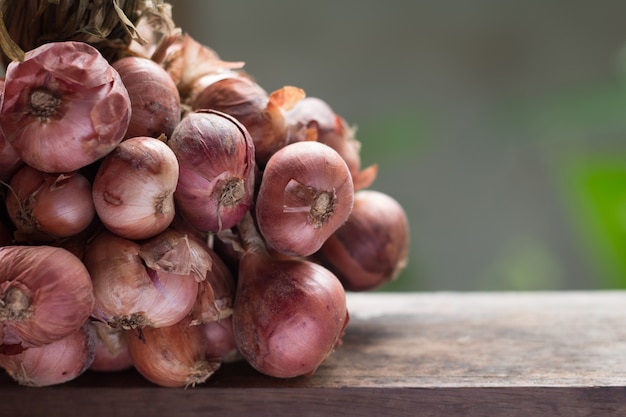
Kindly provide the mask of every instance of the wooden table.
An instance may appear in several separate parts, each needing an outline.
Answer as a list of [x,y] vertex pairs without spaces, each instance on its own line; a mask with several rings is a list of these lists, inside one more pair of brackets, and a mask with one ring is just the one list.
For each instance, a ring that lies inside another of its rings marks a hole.
[[133,371],[111,374],[88,373],[67,384],[44,388],[19,387],[3,373],[0,377],[0,416],[105,416],[109,417],[172,416],[180,417],[193,416],[411,416],[626,416],[626,291],[599,291],[594,292],[484,293],[377,293],[349,294],[350,322],[342,346],[334,352],[312,377],[281,380],[259,374],[244,363],[226,364],[206,383],[187,390],[155,387]]

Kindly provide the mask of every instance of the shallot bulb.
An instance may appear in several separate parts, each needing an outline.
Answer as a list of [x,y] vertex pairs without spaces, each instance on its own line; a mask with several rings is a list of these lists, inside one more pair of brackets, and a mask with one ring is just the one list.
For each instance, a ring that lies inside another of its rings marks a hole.
[[174,197],[179,211],[192,226],[204,232],[216,232],[233,227],[249,209],[253,202],[255,165],[254,158],[254,146],[252,140],[244,126],[231,116],[216,111],[208,110],[188,114],[178,125],[168,143],[178,158],[180,173]]
[[131,239],[144,239],[152,237],[164,231],[171,223],[175,215],[174,196],[179,174],[178,162],[174,153],[163,141],[150,137],[135,137],[124,141],[102,160],[93,183],[93,199],[98,217],[107,228],[119,236]]
[[20,167],[24,165],[18,154],[11,144],[6,139],[0,131],[0,181],[7,183],[9,182],[13,175]]
[[190,245],[193,251],[199,253],[199,258],[209,260],[205,263],[210,267],[205,270],[203,279],[199,282],[198,297],[194,306],[190,314],[192,318],[192,324],[201,324],[214,321],[218,321],[231,315],[235,292],[236,283],[233,275],[226,265],[214,251],[205,244],[197,242],[190,238]]
[[54,173],[74,171],[96,161],[112,151],[123,138],[128,127],[131,113],[131,102],[127,91],[118,73],[94,47],[82,42],[67,41],[47,43],[27,52],[22,62],[14,61],[9,64],[6,71],[4,94],[0,110],[0,127],[5,137],[25,163],[41,171]]
[[387,194],[373,190],[360,190],[355,195],[354,207],[348,219],[324,244],[319,252],[320,262],[334,272],[348,291],[362,291],[375,289],[397,278],[407,265],[410,235],[408,220],[403,208],[397,201]]
[[[0,181],[4,182],[8,182],[12,176],[23,163],[15,149],[11,145],[0,131]],[[4,90],[4,77],[0,81],[0,91]]]
[[0,345],[15,345],[23,347],[36,347],[59,340],[76,331],[89,317],[94,305],[93,286],[88,272],[81,260],[65,249],[43,245],[41,246],[10,246],[0,247],[0,327],[4,336],[0,341]]
[[233,316],[233,328],[238,348],[242,355],[256,370],[267,375],[284,378],[313,374],[320,365],[340,342],[349,317],[346,305],[345,291],[338,279],[327,269],[315,263],[298,258],[279,260],[271,258],[265,250],[261,239],[256,233],[250,216],[246,216],[238,227],[246,243],[246,251],[241,258]]
[[232,322],[232,316],[230,316],[219,320],[208,322],[203,325],[203,329],[207,340],[207,345],[206,354],[208,358],[215,358],[220,360],[224,363],[231,363],[243,359],[237,347]]
[[315,140],[331,147],[339,153],[346,162],[352,175],[355,190],[362,189],[370,186],[377,177],[377,165],[372,165],[362,170],[360,152],[361,144],[355,137],[355,128],[350,127],[344,119],[335,113],[328,103],[321,99],[314,97],[306,97],[294,105],[285,115],[285,122],[288,132],[288,139],[289,143],[306,140]]
[[104,372],[115,372],[131,368],[133,366],[126,339],[129,334],[126,330],[119,328],[111,328],[108,324],[93,320],[92,324],[95,330],[96,336],[96,344],[94,358],[89,367],[89,371]]
[[152,56],[155,61],[161,63],[177,86],[182,102],[188,105],[194,101],[197,94],[216,78],[233,75],[234,71],[240,69],[244,66],[244,62],[229,62],[221,60],[218,54],[212,49],[198,42],[187,33],[178,36],[166,37],[164,42],[157,49]]
[[115,328],[132,329],[143,328],[147,326],[159,327],[172,325],[186,316],[194,305],[198,292],[198,285],[190,269],[190,254],[185,236],[168,237],[159,235],[145,242],[139,242],[123,238],[106,230],[97,235],[85,251],[84,262],[92,277],[95,302],[92,316]]
[[17,230],[18,240],[46,241],[73,236],[80,233],[88,227],[95,217],[95,210],[93,202],[91,185],[87,179],[77,171],[65,174],[48,174],[25,165],[14,175],[10,182],[6,200],[7,211]]
[[20,353],[12,355],[6,355],[0,354],[0,366],[17,382],[21,385],[35,387],[40,387],[61,384],[73,380],[85,372],[91,364],[94,358],[96,346],[96,337],[94,328],[90,322],[86,321],[81,327],[69,335],[61,339],[42,346],[27,349]]
[[211,109],[223,112],[234,117],[243,124],[254,141],[256,162],[260,167],[264,166],[269,158],[274,152],[287,144],[287,130],[283,114],[305,97],[304,91],[296,87],[286,86],[269,95],[261,86],[247,76],[241,75],[234,75],[216,81],[207,86],[195,99],[192,105],[192,109]]
[[277,151],[269,160],[264,170],[256,201],[256,218],[260,232],[272,249],[287,255],[308,256],[316,252],[330,235],[346,221],[352,209],[354,194],[353,182],[347,165],[338,153],[328,146],[319,142],[295,142]]
[[129,93],[132,108],[132,112],[128,129],[125,136],[127,138],[142,136],[158,137],[162,135],[170,137],[181,116],[180,97],[175,83],[162,66],[149,59],[136,56],[128,56],[114,62],[113,67],[117,70]]
[[207,342],[203,327],[190,325],[188,318],[169,326],[158,328],[145,328],[141,338],[129,333],[128,340],[128,347],[135,369],[148,380],[158,385],[168,387],[188,387],[205,382],[221,365],[221,360],[206,357]]

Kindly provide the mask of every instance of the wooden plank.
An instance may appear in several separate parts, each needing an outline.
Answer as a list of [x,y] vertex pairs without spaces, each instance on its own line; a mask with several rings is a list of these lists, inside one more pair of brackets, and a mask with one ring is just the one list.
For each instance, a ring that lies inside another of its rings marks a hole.
[[20,388],[5,375],[0,376],[0,415],[127,416],[155,415],[210,416],[299,414],[304,416],[329,415],[361,416],[374,415],[473,416],[626,415],[626,291],[599,291],[595,292],[487,293],[349,294],[350,322],[343,343],[312,377],[282,380],[261,375],[242,362],[223,366],[207,383],[187,390],[156,387],[132,371],[115,374],[88,373],[67,384],[44,388]]

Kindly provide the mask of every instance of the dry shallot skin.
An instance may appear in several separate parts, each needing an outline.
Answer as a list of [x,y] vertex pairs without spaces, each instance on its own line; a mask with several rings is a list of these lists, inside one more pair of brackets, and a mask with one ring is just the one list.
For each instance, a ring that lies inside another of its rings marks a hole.
[[175,213],[174,196],[179,174],[179,168],[175,153],[162,141],[151,137],[142,136],[128,139],[119,144],[110,154],[103,158],[94,180],[92,189],[95,208],[99,218],[106,227],[117,235],[130,239],[144,239],[152,237],[164,231],[173,220]]
[[66,41],[48,43],[27,52],[23,62],[13,61],[7,66],[3,99],[0,109],[0,128],[7,140],[25,163],[41,171],[54,173],[75,171],[101,158],[113,150],[123,138],[128,127],[131,113],[131,102],[127,91],[118,73],[95,48],[83,42]]
[[[12,176],[23,164],[23,162],[16,151],[6,139],[0,129],[0,181],[8,183]],[[0,81],[0,90],[4,91],[4,77]]]
[[215,358],[220,360],[224,363],[232,363],[243,359],[237,347],[232,322],[232,316],[230,316],[219,320],[208,322],[202,325],[207,341],[207,347],[206,354],[208,358]]
[[[15,150],[5,138],[0,130],[0,181],[8,183],[14,172],[24,164]],[[0,78],[0,91],[3,91],[4,87],[4,78]]]
[[[154,239],[158,239],[159,235],[144,243],[122,238],[105,229],[94,238],[87,248],[84,257],[84,262],[92,278],[95,303],[92,313],[93,317],[115,328],[134,329],[150,326],[155,327],[168,326],[178,321],[189,313],[197,297],[198,285],[189,269],[189,252],[185,245],[184,237],[170,245],[170,250],[163,250],[157,254],[155,247],[163,248],[168,245],[155,243]],[[147,243],[148,249],[142,250]]]
[[184,319],[167,327],[143,329],[141,338],[132,332],[127,337],[128,347],[135,369],[148,380],[159,386],[185,388],[205,382],[221,365],[221,360],[213,358],[207,358],[206,352],[207,346],[207,340],[202,326],[190,325],[189,319]]
[[6,246],[0,248],[0,326],[5,337],[0,341],[0,345],[18,345],[24,347],[37,347],[60,339],[76,331],[89,317],[94,305],[93,286],[88,272],[83,263],[74,255],[65,249],[44,245],[40,246]]
[[7,183],[9,182],[15,172],[24,165],[24,164],[15,150],[0,131],[0,181]]
[[304,375],[310,377],[340,342],[349,319],[345,291],[338,279],[327,269],[315,263],[302,259],[278,260],[270,257],[263,246],[261,239],[250,232],[251,216],[247,217],[237,226],[246,241],[246,251],[241,258],[235,302],[232,319],[235,338],[239,350],[244,358],[259,372],[278,378],[289,378]]
[[157,138],[162,134],[170,138],[175,126],[180,122],[181,112],[180,97],[175,83],[162,66],[149,59],[136,56],[128,56],[115,61],[112,65],[118,72],[128,91],[132,108],[130,123],[125,138],[130,138],[140,136],[148,136]]
[[94,358],[89,367],[89,371],[104,372],[115,372],[125,370],[132,367],[132,360],[129,352],[126,338],[128,334],[126,330],[119,328],[113,328],[106,324],[98,321],[93,321],[92,324],[95,330],[96,336],[96,344]]
[[321,263],[334,272],[348,291],[363,291],[376,289],[397,278],[407,265],[410,239],[409,223],[403,208],[397,201],[387,194],[374,190],[360,190],[355,195],[355,203],[351,214],[347,221],[324,244],[317,255]]
[[0,365],[19,385],[34,387],[42,387],[61,384],[73,380],[85,372],[91,364],[94,358],[96,346],[96,334],[91,322],[86,321],[81,327],[69,335],[61,339],[39,347],[29,348],[18,354],[12,355],[0,355]]
[[232,227],[240,220],[253,204],[254,182],[255,174],[254,145],[252,139],[244,126],[231,116],[217,111],[208,110],[189,113],[183,118],[168,141],[178,160],[180,172],[177,187],[174,195],[177,209],[190,225],[203,232],[218,232]]
[[254,141],[256,162],[260,167],[264,166],[269,158],[274,152],[287,144],[287,131],[284,119],[284,112],[292,107],[305,96],[304,91],[296,87],[288,86],[282,88],[269,95],[262,87],[249,77],[237,74],[217,80],[207,86],[195,99],[192,105],[193,110],[204,109],[211,109],[223,112],[234,117],[244,125]]
[[305,140],[315,140],[333,148],[344,158],[350,170],[353,180],[355,190],[367,188],[373,183],[377,175],[377,165],[372,165],[362,170],[360,152],[361,144],[355,137],[355,128],[350,127],[342,117],[336,114],[327,102],[317,97],[306,97],[294,105],[285,115],[285,121],[289,143],[297,142]]
[[306,257],[316,252],[330,235],[346,221],[352,209],[354,196],[352,177],[345,162],[336,151],[324,144],[306,141],[290,144],[276,152],[269,160],[264,170],[256,201],[256,218],[259,230],[271,248],[283,254]]
[[212,49],[198,42],[187,33],[181,34],[164,37],[163,41],[152,55],[152,59],[161,64],[174,81],[179,91],[181,102],[190,105],[194,102],[195,98],[205,87],[216,79],[233,75],[244,66],[244,62],[229,62],[221,60],[218,54]]
[[203,262],[210,266],[204,272],[203,280],[199,282],[198,297],[194,306],[190,314],[193,325],[202,324],[215,321],[219,321],[231,315],[235,294],[236,281],[233,275],[227,266],[213,250],[204,243],[194,242],[194,239],[190,239],[191,246],[196,251],[202,254],[195,258],[205,259],[208,258],[209,262]]
[[6,205],[9,216],[16,227],[16,235],[19,241],[50,242],[57,239],[70,237],[79,234],[89,226],[95,217],[95,210],[92,198],[92,191],[90,182],[80,172],[72,172],[65,174],[48,174],[25,165],[14,174],[9,185],[9,191],[6,198]]

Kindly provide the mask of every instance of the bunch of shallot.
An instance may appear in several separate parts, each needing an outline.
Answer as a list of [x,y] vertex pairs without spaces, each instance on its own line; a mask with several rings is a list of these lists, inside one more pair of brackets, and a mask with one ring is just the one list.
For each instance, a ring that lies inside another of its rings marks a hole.
[[222,61],[215,52],[171,25],[166,7],[161,20],[146,12],[146,21],[125,19],[124,43],[85,38],[40,36],[47,40],[33,47],[13,29],[14,40],[0,39],[5,55],[10,57],[0,88],[0,366],[19,384],[41,387],[66,382],[86,372],[116,372],[133,368],[154,384],[170,387],[190,387],[208,380],[222,365],[243,360],[259,372],[278,379],[312,375],[341,343],[349,321],[345,291],[373,290],[397,278],[408,262],[409,228],[405,212],[394,198],[369,188],[377,175],[376,164],[363,169],[354,129],[323,100],[306,96],[301,88],[289,86],[268,93],[242,69],[243,63]]

